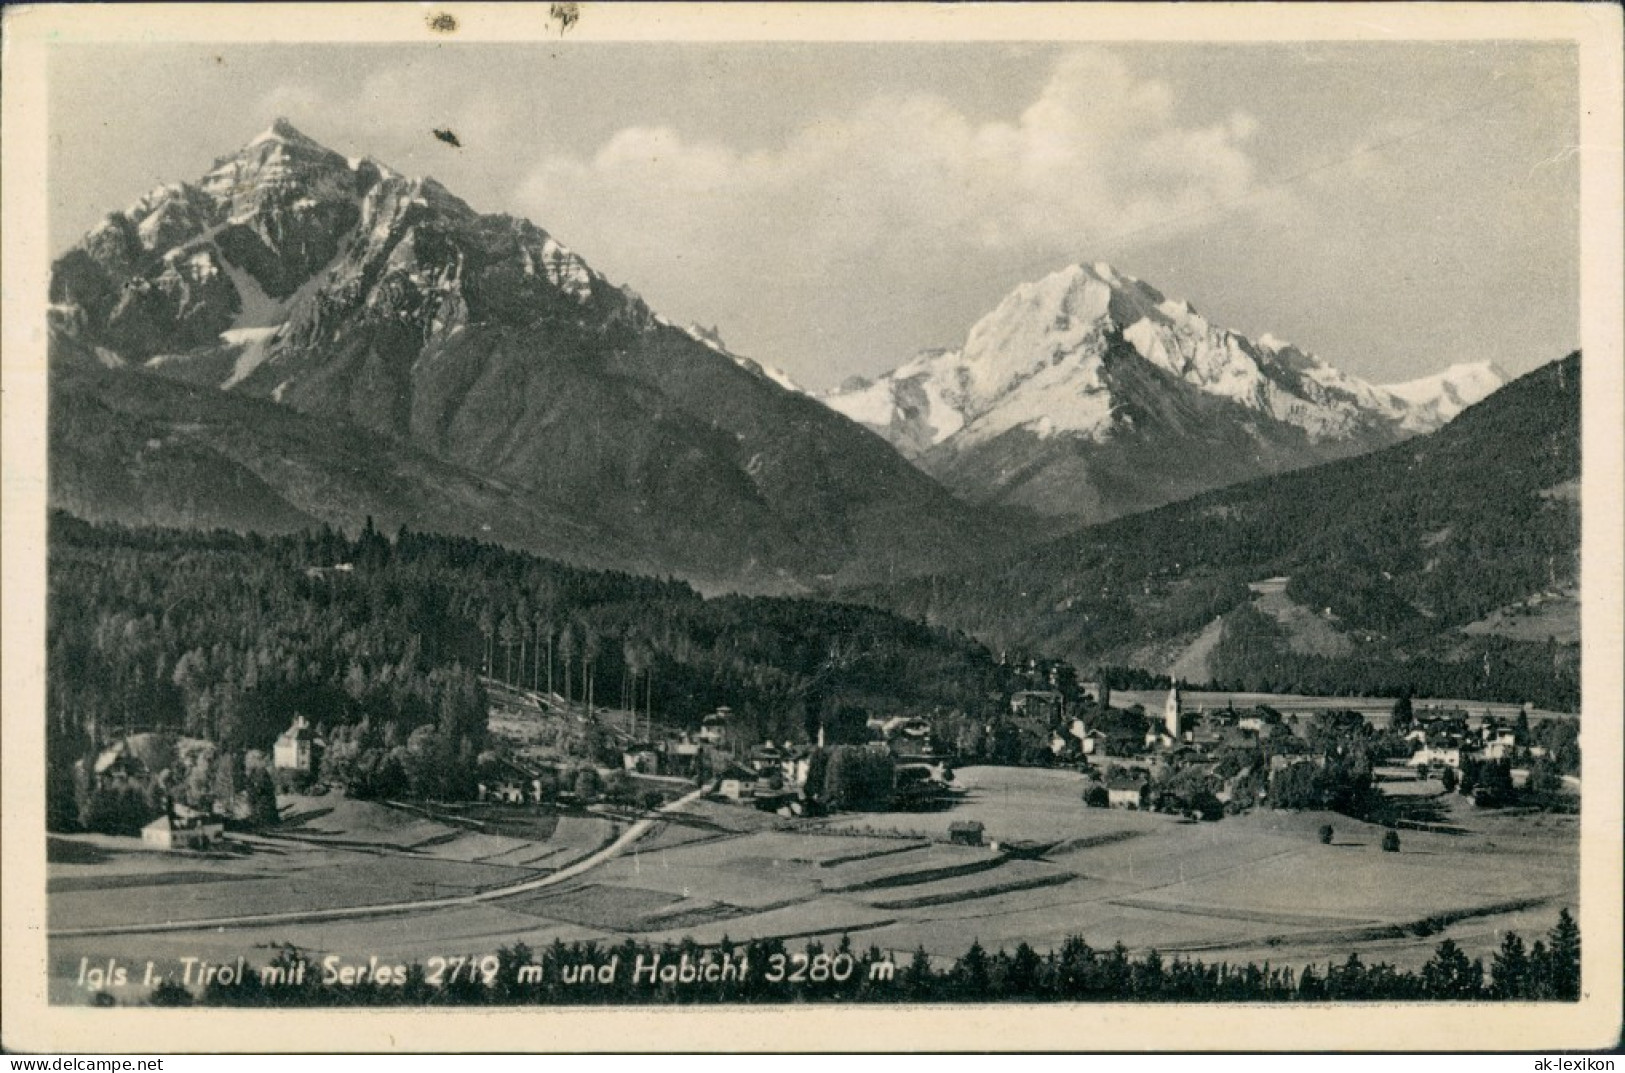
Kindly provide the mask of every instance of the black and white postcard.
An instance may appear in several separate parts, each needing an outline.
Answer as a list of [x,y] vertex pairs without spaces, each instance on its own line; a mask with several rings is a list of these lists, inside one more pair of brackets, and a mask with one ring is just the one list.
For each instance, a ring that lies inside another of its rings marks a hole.
[[1265,1049],[1594,1048],[1617,1042],[1620,995],[1620,19],[1592,5],[445,5],[21,6],[5,13],[5,1034],[21,1049]]

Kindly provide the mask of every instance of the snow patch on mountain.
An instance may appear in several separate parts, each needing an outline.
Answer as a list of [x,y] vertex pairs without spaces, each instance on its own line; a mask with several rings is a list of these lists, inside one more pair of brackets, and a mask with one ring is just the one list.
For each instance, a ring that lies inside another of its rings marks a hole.
[[730,355],[738,365],[767,379],[788,391],[804,394],[804,390],[793,378],[775,366],[737,355]]
[[897,403],[894,396],[895,384],[891,378],[875,381],[864,381],[861,386],[854,385],[824,398],[830,406],[856,422],[872,427],[884,428],[895,419]]
[[262,365],[271,355],[271,345],[278,329],[243,329],[236,339],[227,341],[242,347],[234,363],[231,375],[220,385],[222,390],[230,389],[244,380]]
[[245,270],[222,258],[222,265],[238,296],[240,309],[230,330],[278,327],[286,320],[286,304],[269,296],[255,279]]
[[[770,381],[789,391],[801,394],[805,393],[803,388],[787,374],[772,365],[734,353],[726,345],[717,327],[709,327],[696,323],[690,323],[681,328],[684,333],[719,354],[728,358],[741,368]],[[658,318],[663,323],[669,323],[662,318]]]
[[220,334],[221,340],[229,345],[243,345],[273,339],[280,329],[280,325],[279,326],[258,327],[229,329]]
[[697,323],[691,323],[682,328],[685,332],[697,341],[718,352],[726,354],[728,350],[719,330],[716,326],[707,327]]

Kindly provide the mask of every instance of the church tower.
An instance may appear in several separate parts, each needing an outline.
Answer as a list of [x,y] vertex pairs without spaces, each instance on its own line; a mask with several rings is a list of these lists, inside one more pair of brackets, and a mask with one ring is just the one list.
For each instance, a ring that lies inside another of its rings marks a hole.
[[1166,732],[1176,743],[1180,741],[1182,733],[1179,692],[1177,686],[1170,689],[1164,708],[1164,723]]

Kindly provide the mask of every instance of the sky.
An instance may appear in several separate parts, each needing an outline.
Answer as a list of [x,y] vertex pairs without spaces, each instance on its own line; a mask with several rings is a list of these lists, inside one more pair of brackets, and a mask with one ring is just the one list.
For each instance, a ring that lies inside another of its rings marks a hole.
[[[56,45],[49,65],[50,244],[61,253],[103,217],[160,183],[197,178],[280,116],[328,147],[439,180],[478,210],[526,216],[672,320],[716,326],[732,350],[778,367],[812,390],[887,371],[925,347],[952,346],[1013,287],[1076,262],[1106,261],[1193,305],[1213,322],[1255,337],[1270,331],[1373,383],[1411,379],[1459,362],[1493,361],[1514,376],[1574,350],[1579,336],[1578,90],[1575,50],[1562,42],[1260,44],[638,43],[567,41],[521,44],[238,45]],[[462,150],[432,138],[434,127],[456,131]]]

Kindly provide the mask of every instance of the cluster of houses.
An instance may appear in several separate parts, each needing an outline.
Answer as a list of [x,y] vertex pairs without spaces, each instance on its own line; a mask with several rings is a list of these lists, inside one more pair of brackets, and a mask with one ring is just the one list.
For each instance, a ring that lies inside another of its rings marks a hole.
[[[1178,688],[1169,689],[1159,710],[1138,717],[1109,709],[1109,690],[1095,682],[1079,682],[1064,663],[1032,661],[1019,667],[1028,687],[1014,691],[1009,700],[1011,716],[1048,730],[1048,747],[1055,762],[1077,764],[1094,779],[1084,798],[1093,805],[1127,809],[1166,808],[1169,786],[1199,787],[1206,807],[1226,808],[1283,769],[1302,763],[1325,763],[1326,757],[1312,757],[1277,713],[1267,710],[1187,710]],[[794,815],[800,810],[814,749],[788,741],[745,744],[732,711],[724,707],[705,717],[698,730],[657,741],[629,741],[621,747],[622,769],[630,775],[705,780],[714,798]],[[1528,763],[1546,751],[1528,742],[1524,729],[1487,715],[1476,719],[1460,709],[1419,711],[1405,736],[1413,751],[1395,772],[1407,769],[1420,778],[1472,762],[1509,761],[1514,787],[1528,782]],[[930,721],[916,716],[871,716],[866,723],[866,747],[888,753],[896,763],[896,785],[902,806],[928,805],[945,790],[943,774],[953,748],[935,740]],[[504,759],[481,771],[480,800],[517,804],[541,803],[545,795],[570,800],[576,790],[562,766]],[[222,837],[222,819],[176,805],[143,829],[143,841],[164,849],[205,847]],[[325,744],[304,717],[296,715],[275,743],[271,759],[276,773],[314,776]],[[96,757],[91,775],[97,785],[110,786],[147,777],[138,760],[122,742]],[[825,745],[821,729],[816,749]]]
[[1264,712],[1224,709],[1187,712],[1177,687],[1169,690],[1160,712],[1148,717],[1143,732],[1130,723],[1091,725],[1080,715],[1051,728],[1049,747],[1057,759],[1106,757],[1135,758],[1150,753],[1204,754],[1226,746],[1251,747],[1286,729]]
[[1178,688],[1169,689],[1158,717],[1148,718],[1143,733],[1133,735],[1121,723],[1108,729],[1086,726],[1082,719],[1073,719],[1063,732],[1058,728],[1051,735],[1051,750],[1059,757],[1077,755],[1096,781],[1084,796],[1089,803],[1112,808],[1143,809],[1152,806],[1152,786],[1173,773],[1185,774],[1190,785],[1211,786],[1212,805],[1226,807],[1238,796],[1239,788],[1258,774],[1250,764],[1225,769],[1214,756],[1222,749],[1251,750],[1285,728],[1261,712],[1237,712],[1229,709],[1186,713]]
[[[822,728],[815,746],[800,746],[790,741],[764,741],[748,747],[743,744],[733,711],[725,706],[704,717],[697,733],[683,733],[663,742],[631,742],[622,747],[622,760],[625,770],[635,774],[707,779],[712,796],[731,802],[751,804],[759,808],[795,812],[799,807],[813,752],[826,746]],[[927,720],[916,716],[870,717],[865,725],[866,747],[891,754],[902,770],[916,768],[939,769],[945,757]]]
[[1525,734],[1516,726],[1491,716],[1478,719],[1459,709],[1431,709],[1416,715],[1414,724],[1404,737],[1412,743],[1413,751],[1406,765],[1418,772],[1419,777],[1449,769],[1460,770],[1465,763],[1509,761],[1514,787],[1525,785],[1529,776],[1528,762],[1545,756],[1547,751],[1543,746],[1529,743]]
[[[1025,681],[1025,688],[1015,690],[1010,699],[1011,715],[1062,726],[1073,716],[1090,707],[1103,708],[1109,706],[1110,688],[1097,681],[1080,681],[1073,666],[1062,661],[1031,658],[1012,662],[1016,677]],[[1001,658],[1001,664],[1013,666],[1007,658]]]
[[483,772],[478,787],[478,801],[511,804],[539,804],[544,798],[544,783],[541,770],[510,760],[503,759],[492,764]]
[[[1085,771],[1093,771],[1098,782],[1085,796],[1093,803],[1116,808],[1141,809],[1152,807],[1156,786],[1169,784],[1171,774],[1187,775],[1182,784],[1210,788],[1212,805],[1227,808],[1246,784],[1260,785],[1275,773],[1300,764],[1326,765],[1327,757],[1310,755],[1291,727],[1275,711],[1222,709],[1189,712],[1176,688],[1168,691],[1160,712],[1149,713],[1143,735],[1130,732],[1133,721],[1091,727],[1078,716],[1053,727],[1049,745],[1058,760],[1081,760]],[[1420,779],[1475,762],[1508,762],[1514,788],[1528,783],[1528,763],[1547,754],[1545,748],[1529,743],[1525,729],[1487,714],[1477,718],[1460,709],[1433,709],[1418,713],[1413,726],[1404,735],[1413,752],[1394,769]],[[1218,762],[1219,755],[1267,757],[1266,766],[1256,771],[1252,764]]]

